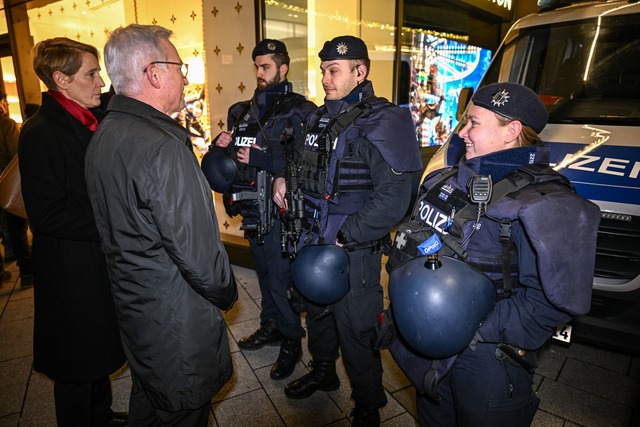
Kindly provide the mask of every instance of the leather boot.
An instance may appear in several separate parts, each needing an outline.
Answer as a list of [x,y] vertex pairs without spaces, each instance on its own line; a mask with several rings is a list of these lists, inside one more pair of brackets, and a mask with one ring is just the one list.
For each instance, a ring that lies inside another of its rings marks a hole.
[[276,320],[272,319],[261,324],[258,330],[252,334],[238,341],[238,346],[244,350],[256,350],[268,345],[276,345],[280,343],[282,339],[282,335],[278,329]]
[[282,341],[279,355],[277,360],[271,369],[270,375],[272,379],[279,380],[289,377],[293,372],[297,363],[302,358],[302,353],[301,338],[293,339],[285,337]]
[[340,387],[340,382],[336,372],[335,361],[312,361],[312,371],[287,385],[284,390],[286,396],[293,399],[303,399],[309,397],[318,390],[325,391],[331,391],[336,390]]
[[352,421],[352,427],[380,427],[380,418],[379,409],[376,407],[369,407],[357,405],[351,413]]

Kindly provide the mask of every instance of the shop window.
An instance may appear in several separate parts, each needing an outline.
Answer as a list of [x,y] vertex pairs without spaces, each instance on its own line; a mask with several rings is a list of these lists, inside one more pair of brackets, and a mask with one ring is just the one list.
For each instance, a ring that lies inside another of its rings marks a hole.
[[[183,61],[189,64],[188,85],[185,91],[187,108],[181,112],[175,114],[175,118],[185,124],[190,132],[195,146],[202,150],[206,150],[206,145],[210,140],[210,130],[205,97],[205,62],[203,44],[203,5],[201,0],[184,0],[180,2],[169,0],[64,0],[45,4],[38,2],[27,2],[30,30],[34,43],[49,38],[62,36],[95,46],[101,53],[111,30],[132,23],[161,25],[173,31],[172,41],[176,46]],[[110,83],[101,57],[102,76],[106,84],[105,91],[109,89]],[[47,88],[41,85],[43,92]]]
[[322,48],[325,41],[341,35],[352,35],[362,38],[367,44],[371,61],[371,73],[369,77],[374,83],[376,94],[392,99],[394,86],[393,69],[395,51],[394,42],[394,32],[395,2],[386,0],[265,0],[264,37],[280,39],[287,44],[292,66],[288,77],[297,92],[302,93],[318,104],[322,104],[324,97],[319,70],[320,61],[317,55]]

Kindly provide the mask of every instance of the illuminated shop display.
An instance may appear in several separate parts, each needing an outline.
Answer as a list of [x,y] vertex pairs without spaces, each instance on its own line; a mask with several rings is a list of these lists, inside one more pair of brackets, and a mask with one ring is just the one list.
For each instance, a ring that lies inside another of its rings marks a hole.
[[412,46],[410,59],[411,80],[409,92],[409,105],[416,128],[416,135],[422,146],[440,145],[445,142],[457,124],[456,113],[460,90],[464,87],[476,88],[482,76],[488,67],[491,59],[491,51],[459,42],[448,38],[423,33],[412,33]]
[[[188,85],[185,89],[185,98],[187,106],[182,112],[176,112],[174,117],[186,126],[190,133],[195,148],[206,151],[206,145],[211,139],[207,104],[204,99],[205,73],[205,63],[203,43],[203,3],[198,0],[187,0],[179,3],[165,0],[64,0],[43,5],[39,2],[27,2],[30,32],[35,43],[53,37],[66,37],[97,47],[101,54],[111,30],[132,23],[161,25],[173,31],[172,41],[176,46],[183,61],[189,64]],[[108,90],[110,83],[101,57],[102,76],[106,84],[104,91]],[[41,83],[42,91],[47,89]]]

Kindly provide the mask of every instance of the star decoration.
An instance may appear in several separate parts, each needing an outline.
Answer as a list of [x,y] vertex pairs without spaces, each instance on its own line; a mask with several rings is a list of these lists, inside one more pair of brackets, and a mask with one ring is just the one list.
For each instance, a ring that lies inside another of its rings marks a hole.
[[491,103],[495,106],[499,106],[497,107],[503,106],[508,102],[510,97],[508,92],[504,89],[502,89],[495,93],[492,98]]
[[219,54],[219,53],[221,50],[218,46],[217,44],[215,48],[213,51],[216,55],[217,57]]
[[177,19],[172,13],[172,17],[169,19],[171,20],[174,25],[175,23],[175,22]]
[[93,38],[94,37],[94,33],[92,30],[90,33],[90,37]]
[[197,18],[197,13],[196,15],[195,11],[192,11],[191,15],[189,16],[193,19],[191,20],[195,20],[196,16]]
[[242,52],[244,48],[244,47],[240,42],[236,48],[238,50],[239,54],[242,54]]
[[223,226],[226,228],[224,229],[228,229],[230,225],[225,219],[225,223],[224,221]]
[[48,13],[51,17],[53,13],[51,10],[51,9],[49,9]]
[[72,6],[75,11],[77,7],[77,4],[74,2]]
[[240,93],[243,93],[246,87],[243,83],[242,81],[239,86],[238,85],[238,89],[242,92]]
[[192,52],[194,57],[198,57],[199,53],[200,52],[196,49],[195,48],[193,52]]
[[89,7],[91,3],[90,0],[88,0],[84,3],[88,6],[86,7]]
[[64,11],[64,7],[60,7],[60,11],[63,15]]
[[337,53],[341,55],[345,55],[348,51],[348,46],[343,42],[342,42],[338,44],[336,50],[337,48]]
[[39,11],[37,15],[38,19],[42,18],[41,17],[41,15]]
[[154,25],[155,25],[159,22],[154,18],[153,18],[152,23]]
[[220,84],[219,82],[215,89],[218,91],[219,94],[221,92],[223,88]]
[[217,15],[219,11],[215,6],[214,7],[211,11],[211,13],[215,16],[213,17],[217,17]]
[[81,36],[80,33],[77,33],[76,36],[77,40],[80,40]]
[[104,32],[105,35],[108,35],[109,31],[110,30],[106,27],[105,27],[103,32]]
[[239,0],[236,5],[236,6],[233,7],[237,10],[237,13],[240,14],[240,12],[243,6],[239,3]]
[[224,128],[224,123],[221,119],[217,124],[221,130],[222,129]]

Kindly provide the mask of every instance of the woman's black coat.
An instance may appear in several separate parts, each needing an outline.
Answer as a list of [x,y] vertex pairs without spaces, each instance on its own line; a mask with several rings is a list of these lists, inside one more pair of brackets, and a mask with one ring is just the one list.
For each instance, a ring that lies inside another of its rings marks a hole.
[[[19,143],[19,156],[23,197],[33,236],[32,258],[35,284],[34,289],[35,320],[34,325],[34,368],[57,382],[68,383],[89,382],[109,375],[123,365],[125,361],[107,269],[87,191],[84,173],[84,155],[93,133],[70,114],[50,95],[43,93],[41,109],[22,126]],[[101,120],[101,110],[95,110],[95,114]]]

